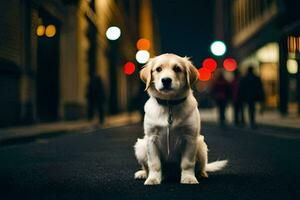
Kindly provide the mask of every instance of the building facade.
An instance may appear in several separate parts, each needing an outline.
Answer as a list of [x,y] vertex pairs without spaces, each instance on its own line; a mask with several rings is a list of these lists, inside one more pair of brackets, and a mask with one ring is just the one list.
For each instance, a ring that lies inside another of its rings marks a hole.
[[222,1],[216,1],[216,12],[221,9],[221,14],[216,15],[216,22],[219,26],[215,29],[218,33],[220,39],[224,39],[229,45],[229,53],[238,59],[239,63],[239,67],[242,73],[246,71],[247,67],[251,65],[255,67],[256,71],[261,77],[266,95],[266,104],[269,109],[278,109],[283,115],[289,113],[300,113],[300,70],[298,69],[300,50],[299,52],[300,26],[300,15],[296,13],[299,6],[299,2],[291,0],[224,0]]
[[[123,0],[47,0],[43,1],[33,0],[13,0],[5,2],[0,1],[0,24],[1,28],[0,35],[0,91],[2,95],[0,102],[0,126],[8,126],[32,123],[85,118],[87,107],[87,86],[91,77],[97,75],[101,77],[106,95],[106,113],[111,114],[128,111],[132,99],[136,94],[139,82],[138,77],[138,68],[132,76],[126,76],[122,69],[124,64],[128,61],[135,61],[136,41],[141,37],[147,37],[152,43],[152,55],[156,54],[155,22],[154,24],[150,0]],[[121,30],[121,37],[114,42],[107,39],[105,33],[109,26],[118,26]]]

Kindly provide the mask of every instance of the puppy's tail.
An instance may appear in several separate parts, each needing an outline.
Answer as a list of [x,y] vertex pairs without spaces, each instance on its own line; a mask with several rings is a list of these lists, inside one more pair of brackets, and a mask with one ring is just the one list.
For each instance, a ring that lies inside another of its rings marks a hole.
[[204,171],[209,172],[213,172],[221,170],[227,166],[228,162],[228,160],[220,160],[222,161],[217,161],[209,163],[206,166],[206,170]]

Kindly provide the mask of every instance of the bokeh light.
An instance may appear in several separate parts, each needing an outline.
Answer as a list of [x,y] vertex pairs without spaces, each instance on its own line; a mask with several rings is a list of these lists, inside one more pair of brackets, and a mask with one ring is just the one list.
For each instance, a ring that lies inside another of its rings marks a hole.
[[206,58],[202,63],[202,67],[203,67],[207,69],[211,72],[215,71],[216,67],[217,69],[217,64],[216,60],[215,60],[211,58]]
[[201,67],[203,68],[198,69],[199,74],[198,76],[199,80],[203,81],[207,81],[211,79],[211,71],[208,70],[208,69]]
[[135,71],[135,64],[132,62],[128,62],[124,65],[123,70],[126,75],[130,75],[134,73]]
[[237,61],[236,63],[235,59],[231,58],[226,58],[223,63],[223,65],[224,69],[231,72],[236,70],[237,68]]
[[148,39],[142,38],[138,40],[136,45],[138,50],[149,50],[150,48],[150,41]]
[[138,63],[143,64],[144,64],[149,60],[150,56],[149,52],[145,50],[139,50],[136,54],[136,59]]
[[116,40],[121,36],[121,32],[120,28],[119,28],[115,26],[111,26],[113,27],[109,27],[106,32],[106,37],[110,40]]
[[56,32],[56,27],[55,26],[51,24],[52,25],[49,25],[46,27],[45,34],[47,37],[51,37],[55,36]]
[[225,46],[224,42],[220,41],[216,41],[212,43],[210,47],[211,52],[216,56],[221,56],[225,54],[226,50],[226,44]]
[[41,37],[42,36],[45,34],[45,29],[46,29],[44,25],[40,25],[36,28],[36,32],[37,36]]
[[298,64],[296,60],[292,59],[288,59],[287,62],[287,69],[290,74],[297,74],[298,70]]

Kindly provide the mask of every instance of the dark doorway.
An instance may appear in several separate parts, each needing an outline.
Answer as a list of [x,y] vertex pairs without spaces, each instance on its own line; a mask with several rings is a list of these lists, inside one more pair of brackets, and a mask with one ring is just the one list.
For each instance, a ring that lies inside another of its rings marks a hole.
[[10,61],[6,60],[0,58],[0,91],[2,95],[1,94],[0,103],[0,127],[17,125],[20,121],[20,85],[20,67],[16,64]]
[[[45,11],[43,10],[39,10],[39,18],[40,23],[45,27],[45,33],[38,37],[38,50],[37,58],[38,56],[37,79],[37,86],[36,84],[37,94],[36,98],[37,102],[37,116],[40,121],[54,121],[58,119],[59,99],[59,40],[60,42],[59,33],[59,22]],[[49,32],[47,36],[47,28],[49,25],[55,28],[55,33],[53,36],[53,30],[49,38]]]

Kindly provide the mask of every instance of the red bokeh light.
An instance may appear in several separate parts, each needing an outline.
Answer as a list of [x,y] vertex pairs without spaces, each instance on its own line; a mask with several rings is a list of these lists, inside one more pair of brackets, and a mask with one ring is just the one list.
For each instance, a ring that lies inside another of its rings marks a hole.
[[198,70],[199,74],[198,79],[199,77],[199,80],[203,81],[207,81],[211,79],[211,71],[203,67],[199,69]]
[[138,40],[136,44],[138,50],[149,50],[150,48],[150,41],[148,39],[142,38]]
[[223,65],[224,69],[231,72],[236,70],[237,68],[237,61],[236,63],[235,59],[231,58],[226,58],[223,63]]
[[207,69],[211,72],[213,72],[217,67],[217,62],[212,58],[207,58],[202,62],[202,66]]
[[124,65],[123,70],[126,75],[130,75],[134,73],[135,69],[135,64],[132,62],[128,62]]

